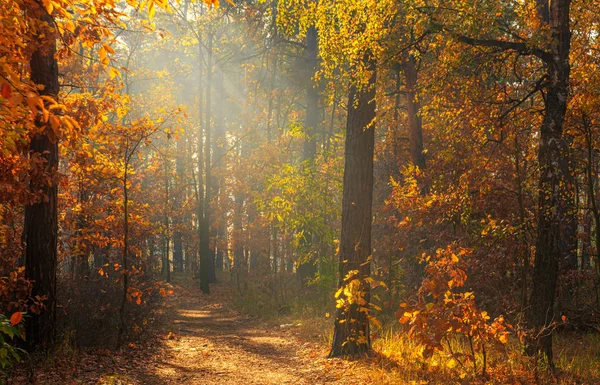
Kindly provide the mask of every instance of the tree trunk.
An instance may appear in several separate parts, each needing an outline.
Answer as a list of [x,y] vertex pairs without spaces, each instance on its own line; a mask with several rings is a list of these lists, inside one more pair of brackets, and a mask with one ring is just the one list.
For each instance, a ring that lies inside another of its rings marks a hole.
[[[185,138],[180,138],[177,143],[177,153],[176,164],[177,184],[175,200],[176,198],[176,208],[179,209],[182,205],[185,198],[184,180],[185,176],[185,147],[186,142]],[[174,230],[173,237],[173,244],[174,248],[173,255],[173,267],[175,272],[182,272],[184,267],[183,246],[183,239],[181,231],[182,219],[182,213],[179,212],[173,219]]]
[[[306,70],[306,113],[304,122],[305,138],[303,150],[303,160],[309,171],[313,170],[316,153],[316,141],[319,122],[319,112],[318,108],[319,94],[317,87],[313,78],[317,70],[318,48],[317,32],[316,27],[312,26],[307,30],[306,37]],[[298,280],[301,288],[305,287],[308,280],[312,278],[317,271],[315,257],[313,251],[313,244],[318,243],[316,235],[312,233],[311,229],[303,229],[303,237],[299,249],[303,261],[299,263],[296,271]]]
[[128,174],[129,158],[127,153],[128,147],[126,147],[124,159],[124,173],[122,181],[123,193],[123,243],[122,268],[123,273],[123,286],[121,302],[119,310],[119,331],[117,341],[117,349],[122,345],[126,330],[125,312],[127,304],[127,297],[129,286],[129,280],[128,267],[129,263],[128,258],[129,226],[129,215],[128,210],[129,208],[128,203],[129,199],[128,192]]
[[170,177],[169,166],[168,164],[169,160],[165,159],[165,177],[164,181],[165,183],[164,222],[163,245],[163,257],[162,266],[163,274],[166,280],[166,282],[170,282],[171,277],[170,276],[171,267],[170,264],[170,233],[169,228],[170,224],[169,217],[169,205],[170,195],[169,197],[170,189]]
[[370,286],[365,280],[370,274],[371,238],[373,183],[374,141],[374,121],[376,114],[375,87],[376,75],[375,62],[367,52],[363,60],[366,68],[372,72],[367,88],[358,89],[355,85],[351,86],[349,94],[345,149],[345,163],[343,184],[342,225],[339,252],[339,288],[349,288],[352,293],[352,298],[348,298],[343,292],[338,298],[347,302],[344,306],[338,307],[334,324],[334,337],[329,357],[364,354],[371,349],[370,331],[368,313],[370,298]]
[[[42,130],[30,140],[30,157],[42,159],[45,173],[50,176],[49,183],[31,179],[30,186],[32,192],[39,192],[43,195],[38,201],[25,207],[25,216],[24,225],[26,237],[25,266],[26,278],[33,281],[32,296],[46,297],[45,308],[41,314],[32,316],[31,320],[27,322],[27,341],[30,346],[44,349],[51,348],[55,341],[56,307],[56,282],[58,218],[57,203],[58,185],[57,174],[59,157],[57,135],[52,132],[52,128],[38,116],[35,125]],[[59,92],[58,73],[58,65],[55,57],[56,49],[56,35],[41,27],[40,35],[36,37],[37,47],[30,60],[31,82],[43,86],[40,94],[56,98]],[[38,3],[31,3],[31,13],[39,18],[39,22],[53,25],[53,20]]]
[[206,112],[205,135],[205,173],[206,181],[205,186],[203,233],[205,238],[203,244],[203,248],[201,251],[201,265],[205,266],[208,271],[206,271],[208,282],[203,285],[208,289],[208,283],[212,283],[216,282],[215,262],[215,257],[214,248],[211,248],[210,236],[211,212],[211,183],[212,179],[211,174],[211,119],[212,106],[211,103],[213,66],[212,62],[213,54],[213,35],[209,32],[208,41],[207,72],[206,99]]
[[407,111],[409,123],[409,140],[411,160],[413,164],[421,170],[425,170],[426,162],[423,144],[422,119],[420,114],[421,110],[421,106],[417,98],[417,69],[414,56],[407,53],[404,65],[404,72],[406,87],[407,107]]
[[198,228],[199,248],[199,264],[200,286],[201,291],[206,294],[210,293],[209,284],[209,270],[207,258],[208,242],[209,237],[205,226],[204,211],[205,206],[204,195],[204,191],[203,172],[204,168],[203,143],[203,94],[202,84],[203,66],[203,57],[201,40],[199,42],[199,112],[198,153],[198,164],[197,205]]
[[548,20],[552,35],[549,56],[546,60],[548,82],[544,115],[540,131],[540,140],[538,154],[540,177],[538,189],[538,220],[536,252],[532,277],[532,291],[526,316],[527,324],[533,331],[533,337],[526,348],[527,353],[532,354],[543,352],[552,364],[552,336],[551,329],[554,318],[554,303],[559,263],[561,255],[561,223],[564,207],[561,185],[566,181],[560,166],[567,153],[566,145],[563,135],[563,125],[568,101],[570,67],[569,63],[570,41],[569,18],[570,4],[569,0],[551,0]]
[[213,165],[216,174],[213,178],[214,188],[214,192],[218,198],[219,225],[215,231],[216,258],[215,263],[215,270],[223,271],[224,260],[227,256],[227,198],[224,189],[223,177],[224,169],[224,160],[226,145],[226,134],[224,110],[224,105],[226,101],[224,85],[224,74],[222,70],[218,70],[217,75],[215,90],[217,101],[215,105],[215,137],[213,143]]

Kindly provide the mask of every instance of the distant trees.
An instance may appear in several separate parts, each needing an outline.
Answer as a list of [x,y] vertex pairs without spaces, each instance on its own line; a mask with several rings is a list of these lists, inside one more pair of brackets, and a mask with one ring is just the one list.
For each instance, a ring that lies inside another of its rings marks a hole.
[[[331,356],[360,354],[369,350],[377,281],[385,281],[387,310],[419,294],[423,276],[446,277],[435,270],[457,261],[437,250],[464,250],[459,267],[467,275],[460,283],[477,293],[477,303],[467,295],[468,304],[494,314],[523,314],[529,329],[527,352],[552,358],[551,333],[571,311],[577,320],[592,320],[600,306],[593,288],[598,286],[598,154],[600,126],[598,4],[563,0],[524,2],[405,1],[317,1],[281,0],[227,3],[218,8],[191,1],[171,5],[172,14],[160,11],[168,2],[159,0],[142,3],[137,11],[120,9],[112,0],[99,5],[62,0],[37,4],[19,1],[0,4],[1,41],[0,88],[0,264],[2,276],[25,274],[32,289],[21,302],[0,296],[0,311],[31,310],[30,342],[52,345],[56,301],[68,297],[69,322],[56,322],[81,334],[89,332],[87,314],[108,330],[120,330],[120,343],[126,340],[137,306],[144,306],[173,271],[199,278],[199,286],[207,294],[219,274],[231,274],[241,296],[255,295],[262,309],[289,309],[293,303],[316,302],[336,309]],[[26,24],[15,23],[25,9]]]

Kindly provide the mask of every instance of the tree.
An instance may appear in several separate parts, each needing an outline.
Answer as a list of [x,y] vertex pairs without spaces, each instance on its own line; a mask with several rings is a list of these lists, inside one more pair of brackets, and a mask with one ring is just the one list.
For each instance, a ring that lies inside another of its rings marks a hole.
[[[460,42],[473,46],[490,48],[496,52],[511,52],[518,55],[531,56],[542,62],[546,71],[542,79],[536,82],[534,90],[526,95],[521,102],[507,111],[511,111],[539,91],[544,91],[544,110],[540,130],[537,159],[540,170],[537,193],[538,197],[537,210],[538,214],[536,250],[532,280],[532,291],[526,311],[527,324],[531,329],[530,340],[525,348],[529,354],[544,353],[552,364],[552,329],[555,322],[554,315],[555,295],[561,255],[574,243],[561,234],[561,222],[567,220],[572,227],[572,222],[569,218],[572,213],[574,200],[567,196],[565,186],[571,185],[569,171],[569,153],[563,130],[569,96],[570,63],[569,58],[571,40],[570,25],[570,0],[553,0],[549,2],[536,1],[536,9],[538,21],[531,43],[510,40],[508,35],[497,39],[498,34],[506,34],[503,30],[489,32],[487,26],[483,31],[484,37],[480,38],[468,36],[456,32],[438,16],[432,16],[433,24]],[[495,33],[494,37],[485,36],[485,33]],[[571,237],[575,236],[574,231],[568,231]],[[503,15],[501,10],[497,13]]]
[[533,285],[526,316],[528,325],[533,329],[533,340],[527,345],[527,352],[531,354],[540,351],[544,353],[552,365],[552,325],[554,321],[554,307],[557,277],[562,248],[561,225],[565,209],[571,209],[564,204],[563,185],[568,179],[562,166],[568,156],[568,148],[563,133],[563,129],[569,96],[570,63],[569,59],[571,38],[570,25],[570,0],[551,0],[549,5],[538,1],[542,21],[550,27],[551,38],[546,51],[541,54],[547,68],[546,76],[547,82],[544,114],[540,130],[540,140],[538,152],[540,175],[538,190],[538,220],[536,250],[532,280]]
[[351,84],[349,92],[346,135],[342,209],[342,227],[338,257],[339,263],[338,306],[334,323],[334,336],[329,356],[334,357],[367,353],[371,348],[371,342],[369,321],[371,236],[372,214],[374,142],[376,108],[375,93],[376,72],[374,59],[368,51],[363,58],[364,69],[371,74],[366,85]]
[[[41,191],[41,197],[35,202],[26,206],[24,230],[26,235],[26,277],[34,282],[32,296],[45,297],[45,309],[40,315],[34,316],[28,326],[28,343],[32,346],[50,347],[54,344],[56,316],[56,281],[58,214],[57,202],[58,186],[57,176],[58,164],[58,150],[57,127],[39,114],[36,118],[36,125],[39,131],[33,135],[30,144],[30,157],[42,165],[46,178],[40,181],[34,177],[30,181],[32,192]],[[53,28],[53,17],[38,3],[31,3],[28,10],[39,23],[35,42],[36,46],[30,61],[30,76],[33,83],[42,87],[39,95],[48,96],[56,101],[59,92],[58,67],[56,56],[56,32]]]

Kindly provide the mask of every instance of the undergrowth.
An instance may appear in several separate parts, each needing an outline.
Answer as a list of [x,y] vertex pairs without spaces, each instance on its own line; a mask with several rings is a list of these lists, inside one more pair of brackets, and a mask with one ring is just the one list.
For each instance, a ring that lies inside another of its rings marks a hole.
[[[383,311],[377,316],[384,324],[379,330],[372,330],[373,354],[369,357],[350,361],[354,369],[347,375],[364,377],[366,382],[376,384],[499,384],[530,384],[591,385],[600,384],[600,333],[590,333],[556,332],[554,341],[555,371],[550,371],[544,362],[535,362],[533,358],[524,355],[522,345],[516,337],[510,337],[502,350],[490,349],[487,356],[487,374],[482,376],[480,370],[475,370],[472,362],[457,360],[456,352],[466,352],[469,348],[467,339],[452,338],[450,345],[428,357],[424,353],[425,347],[409,336],[408,328],[400,323],[388,312]],[[292,328],[299,337],[319,344],[324,358],[332,341],[334,301],[322,300],[322,294],[305,295],[295,299],[290,299],[284,305],[270,298],[256,286],[248,285],[245,294],[239,294],[235,303],[239,310],[285,328]],[[482,368],[482,358],[478,356],[475,363],[477,368]]]

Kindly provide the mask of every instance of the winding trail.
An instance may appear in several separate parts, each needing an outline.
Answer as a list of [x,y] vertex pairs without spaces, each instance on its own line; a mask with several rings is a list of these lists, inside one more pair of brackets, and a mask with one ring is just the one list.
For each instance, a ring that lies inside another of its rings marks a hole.
[[230,307],[232,295],[227,286],[214,285],[210,296],[202,295],[199,290],[177,286],[173,295],[167,297],[165,327],[170,330],[165,330],[166,337],[162,346],[158,347],[151,360],[155,364],[134,369],[136,378],[140,383],[153,385],[164,384],[236,384],[244,385],[257,384],[320,384],[337,382],[335,376],[331,376],[323,365],[317,364],[316,356],[322,356],[322,352],[317,352],[315,347],[309,343],[302,343],[294,334],[293,330],[275,325],[261,324],[236,312]]
[[154,319],[149,336],[138,343],[131,343],[117,351],[100,348],[85,350],[64,349],[49,360],[43,361],[34,367],[22,366],[11,379],[10,385],[40,384],[155,385],[287,385],[350,385],[385,384],[380,380],[372,378],[372,371],[366,371],[363,362],[326,358],[327,347],[303,328],[286,326],[245,316],[235,311],[233,305],[235,293],[228,283],[213,285],[211,295],[203,295],[197,287],[197,282],[186,280],[174,286],[173,294],[167,296],[164,303],[150,315]]

